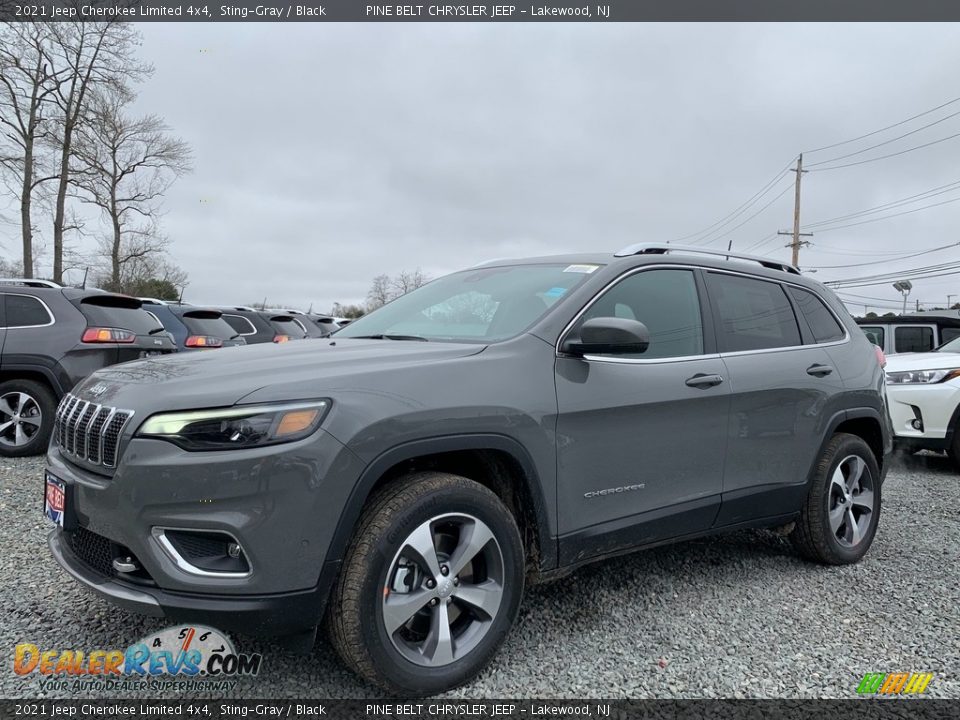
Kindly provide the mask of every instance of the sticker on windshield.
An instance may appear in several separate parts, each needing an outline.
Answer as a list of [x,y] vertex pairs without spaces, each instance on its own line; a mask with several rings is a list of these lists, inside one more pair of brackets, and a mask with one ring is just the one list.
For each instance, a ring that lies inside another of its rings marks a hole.
[[567,290],[567,288],[561,287],[553,287],[543,293],[544,297],[549,298],[558,298],[562,296]]
[[600,267],[599,265],[585,264],[574,264],[565,268],[563,272],[571,272],[588,274],[593,272]]

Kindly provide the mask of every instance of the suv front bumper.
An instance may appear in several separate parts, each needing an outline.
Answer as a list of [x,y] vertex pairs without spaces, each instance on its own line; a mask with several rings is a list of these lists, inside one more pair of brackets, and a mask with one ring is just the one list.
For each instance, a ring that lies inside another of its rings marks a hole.
[[74,554],[66,541],[66,532],[56,528],[48,537],[48,545],[55,560],[79,583],[116,606],[128,611],[153,617],[164,617],[172,621],[200,623],[220,629],[267,637],[295,634],[308,630],[318,624],[322,618],[330,588],[335,578],[339,563],[330,563],[325,567],[317,587],[308,590],[260,596],[231,596],[173,592],[154,587],[145,587],[126,582],[118,578],[108,578],[92,570]]

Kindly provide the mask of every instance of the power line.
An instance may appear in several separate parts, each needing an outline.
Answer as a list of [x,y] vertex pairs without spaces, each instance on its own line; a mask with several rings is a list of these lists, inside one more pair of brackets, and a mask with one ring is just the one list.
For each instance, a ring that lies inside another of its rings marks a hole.
[[940,139],[916,146],[894,153],[855,162],[838,165],[830,167],[822,167],[810,171],[814,172],[820,172],[840,169],[873,162],[901,155],[917,150],[932,146],[955,138],[960,137],[960,132],[954,134]]
[[834,162],[840,160],[862,154],[869,151],[892,143],[910,136],[960,115],[960,110],[944,117],[898,136],[854,152],[810,164],[808,167],[813,167]]
[[758,191],[746,201],[736,208],[732,212],[710,225],[694,233],[684,236],[676,238],[670,242],[678,242],[706,234],[706,236],[726,225],[748,209],[775,186],[787,173],[793,162],[793,158],[789,163],[777,173],[775,177],[767,183]]
[[948,101],[938,106],[888,126],[851,139],[825,146],[803,152],[810,154],[824,150],[852,143],[884,132],[930,114],[960,101],[960,97]]
[[816,227],[875,213],[901,206],[920,200],[938,196],[960,188],[960,179],[922,192],[917,194],[845,215],[839,216],[825,220],[805,224],[804,228]]
[[882,221],[940,206],[949,204],[960,201],[960,197],[951,199],[896,213],[876,218],[824,228],[819,228],[817,232],[822,233],[850,227]]
[[704,244],[711,244],[729,235],[761,214],[765,211],[785,194],[793,188],[792,184],[785,187],[782,191],[755,213],[742,222],[723,233],[707,240]]
[[937,252],[945,249],[957,247],[960,243],[950,243],[952,244],[942,246],[919,252],[903,255],[897,258],[890,258],[882,260],[840,265],[834,265],[814,266],[810,269],[830,269],[854,267],[860,267],[866,265],[885,264],[897,260],[910,258]]

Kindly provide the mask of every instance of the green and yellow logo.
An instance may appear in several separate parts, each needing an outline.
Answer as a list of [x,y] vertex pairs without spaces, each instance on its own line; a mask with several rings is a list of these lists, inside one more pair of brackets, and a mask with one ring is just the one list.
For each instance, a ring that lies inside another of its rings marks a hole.
[[912,694],[920,694],[924,692],[935,675],[931,673],[866,673],[856,690],[858,694],[880,694],[889,695]]

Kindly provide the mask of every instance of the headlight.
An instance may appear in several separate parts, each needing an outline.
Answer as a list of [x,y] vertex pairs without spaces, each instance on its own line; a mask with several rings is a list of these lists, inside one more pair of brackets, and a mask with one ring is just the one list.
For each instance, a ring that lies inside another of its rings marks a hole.
[[886,379],[889,384],[928,384],[944,382],[948,380],[960,377],[960,368],[955,369],[923,370],[914,371],[892,372],[886,373]]
[[149,417],[135,434],[139,437],[149,437],[167,440],[187,450],[197,451],[251,448],[298,440],[306,437],[317,430],[330,406],[327,399],[307,402],[243,406],[218,409],[162,413]]

